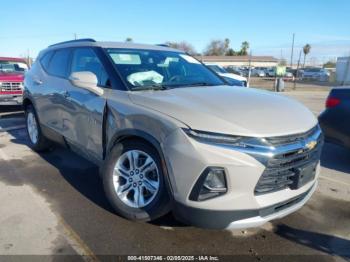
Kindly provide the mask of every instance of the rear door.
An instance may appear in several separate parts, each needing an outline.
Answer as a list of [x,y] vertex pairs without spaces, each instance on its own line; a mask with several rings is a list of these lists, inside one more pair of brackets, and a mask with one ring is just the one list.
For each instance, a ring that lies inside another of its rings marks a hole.
[[58,49],[60,50],[50,51],[40,59],[41,68],[33,78],[33,82],[35,86],[34,93],[36,103],[36,107],[39,117],[41,123],[46,126],[61,134],[63,133],[62,109],[67,105],[65,96],[69,87],[67,79],[68,73],[68,66],[70,59],[71,49]]
[[[106,102],[105,98],[85,89],[72,85],[68,80],[67,82],[69,86],[66,101],[69,105],[65,106],[63,113],[62,111],[63,117],[64,135],[76,150],[85,155],[92,160],[101,160],[103,153],[103,146],[102,142],[103,134],[103,116]],[[80,48],[75,48],[72,53],[72,58],[69,72],[71,73],[85,71],[89,71],[93,73],[97,76],[99,87],[105,88],[110,86],[109,78],[100,60],[96,54],[93,48],[85,47]]]

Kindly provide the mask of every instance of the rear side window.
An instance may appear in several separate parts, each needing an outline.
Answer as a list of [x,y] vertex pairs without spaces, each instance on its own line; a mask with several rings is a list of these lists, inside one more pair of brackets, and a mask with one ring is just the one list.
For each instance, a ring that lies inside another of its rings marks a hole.
[[55,52],[52,57],[47,70],[48,73],[54,76],[63,77],[67,78],[68,74],[68,66],[70,54],[70,49],[63,49]]
[[88,48],[79,48],[81,49],[76,49],[73,54],[72,61],[71,69],[71,73],[76,72],[87,71],[91,72],[95,74],[98,80],[98,85],[102,87],[109,87],[110,83],[108,75],[98,57],[92,49]]
[[53,53],[54,52],[50,51],[45,54],[44,55],[40,60],[40,62],[45,71],[49,70],[48,69],[48,66]]

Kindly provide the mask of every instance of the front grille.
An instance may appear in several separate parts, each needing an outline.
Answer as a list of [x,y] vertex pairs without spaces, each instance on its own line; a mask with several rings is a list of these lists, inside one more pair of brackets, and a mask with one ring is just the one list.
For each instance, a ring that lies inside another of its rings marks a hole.
[[22,83],[20,82],[3,82],[1,85],[1,91],[18,91],[22,90]]
[[295,149],[276,154],[267,161],[266,167],[255,188],[255,193],[256,195],[274,192],[285,188],[296,189],[295,186],[296,175],[298,177],[299,169],[308,166],[312,166],[315,168],[319,160],[323,141],[323,137],[321,133],[318,137],[316,146],[309,150],[304,144],[304,147],[302,142],[319,132],[319,128],[318,126],[303,134],[289,136],[269,138],[265,139],[275,146],[277,145],[282,146],[300,143],[300,146]]

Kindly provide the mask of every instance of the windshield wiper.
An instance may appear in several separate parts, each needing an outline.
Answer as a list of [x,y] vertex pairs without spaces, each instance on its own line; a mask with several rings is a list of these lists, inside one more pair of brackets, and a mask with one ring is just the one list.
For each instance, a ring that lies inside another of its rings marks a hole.
[[197,86],[213,86],[213,84],[205,82],[197,82],[195,83],[185,84],[182,86],[192,86],[196,87]]
[[132,87],[132,89],[130,90],[135,91],[152,90],[168,90],[169,88],[168,86],[159,84],[156,84],[152,85],[142,86],[138,86]]

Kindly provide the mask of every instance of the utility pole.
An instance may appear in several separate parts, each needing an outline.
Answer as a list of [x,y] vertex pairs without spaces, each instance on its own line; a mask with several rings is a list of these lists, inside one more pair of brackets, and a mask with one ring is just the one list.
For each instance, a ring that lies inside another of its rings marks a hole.
[[292,69],[293,63],[293,57],[294,47],[295,33],[293,33],[292,44],[291,55],[291,59],[290,66]]
[[248,78],[247,82],[248,80],[247,86],[250,86],[251,70],[251,62],[252,56],[252,52],[251,50],[249,56],[249,60],[248,69],[249,67],[248,72]]
[[30,68],[31,66],[30,55],[30,51],[31,50],[27,49],[27,63]]
[[294,81],[294,85],[293,89],[295,90],[296,88],[296,82],[299,75],[299,69],[300,63],[302,52],[302,50],[300,50],[298,62],[296,71],[296,75]]

